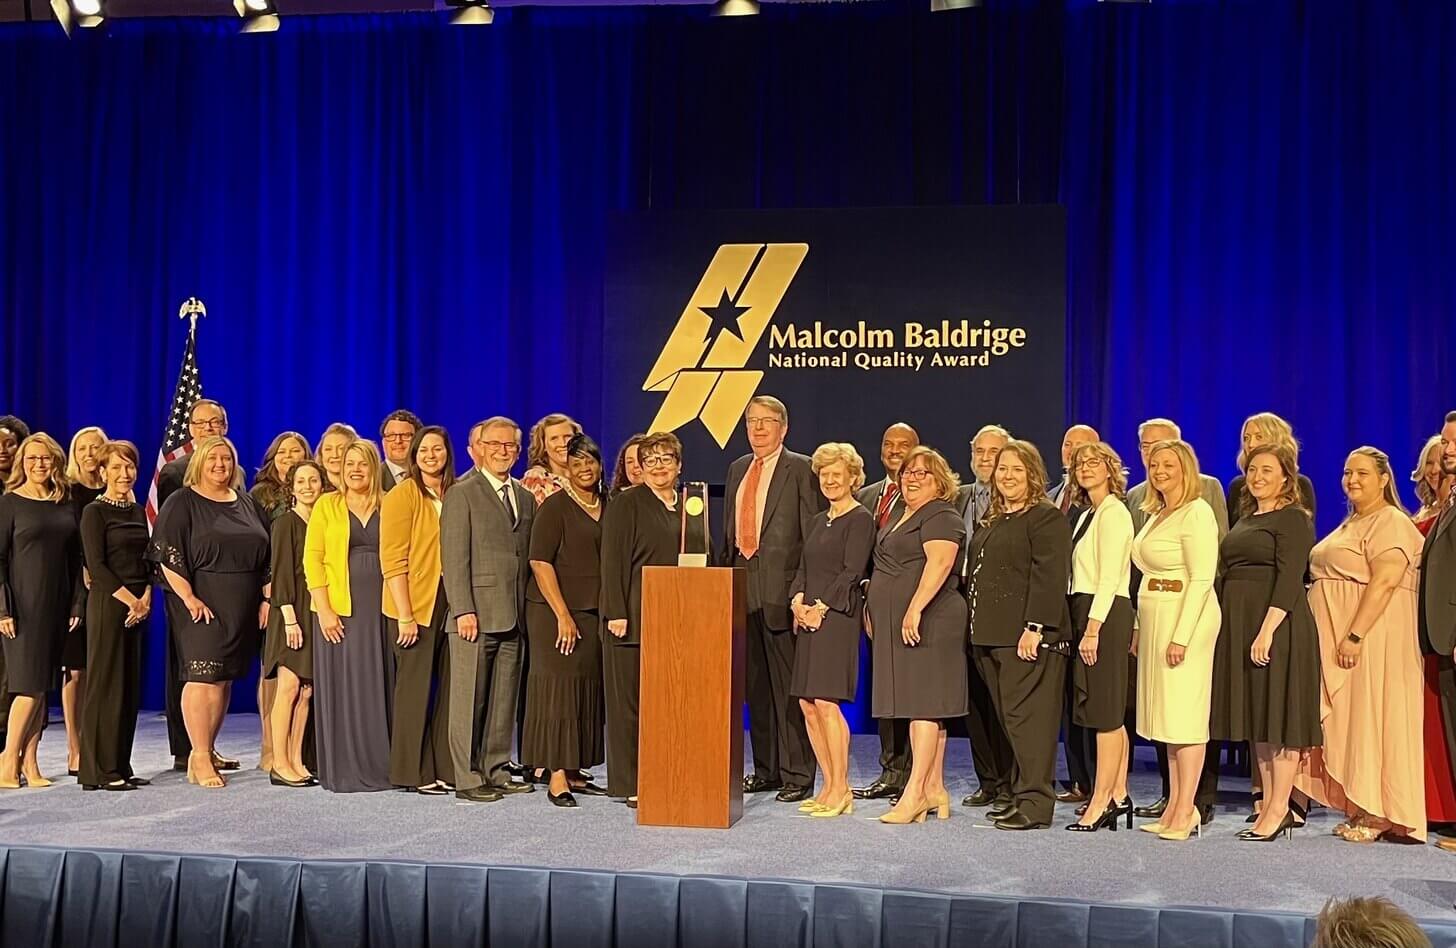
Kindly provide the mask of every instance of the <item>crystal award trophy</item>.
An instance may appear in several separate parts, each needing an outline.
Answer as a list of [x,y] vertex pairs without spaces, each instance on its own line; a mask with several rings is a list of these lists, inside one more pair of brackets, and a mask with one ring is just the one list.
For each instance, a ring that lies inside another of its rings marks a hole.
[[681,514],[681,535],[678,565],[686,567],[705,567],[709,565],[709,554],[710,532],[708,526],[708,488],[705,482],[686,482],[682,488],[679,507]]

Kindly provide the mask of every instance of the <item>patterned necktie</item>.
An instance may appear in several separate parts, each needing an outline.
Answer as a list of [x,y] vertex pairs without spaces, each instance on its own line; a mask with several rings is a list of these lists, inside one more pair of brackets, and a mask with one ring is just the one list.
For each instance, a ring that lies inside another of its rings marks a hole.
[[509,483],[505,483],[500,490],[500,496],[506,508],[513,528],[517,525],[517,516],[510,496],[511,492]]
[[892,509],[899,492],[897,484],[889,483],[883,491],[876,509],[876,522],[878,527],[883,528],[887,523]]
[[1063,481],[1059,499],[1059,509],[1064,514],[1068,513],[1071,506],[1072,491],[1069,477]]
[[757,495],[762,473],[763,461],[756,457],[751,464],[745,481],[743,493],[743,502],[738,515],[738,544],[741,555],[746,559],[751,559],[756,553],[759,547],[757,512]]

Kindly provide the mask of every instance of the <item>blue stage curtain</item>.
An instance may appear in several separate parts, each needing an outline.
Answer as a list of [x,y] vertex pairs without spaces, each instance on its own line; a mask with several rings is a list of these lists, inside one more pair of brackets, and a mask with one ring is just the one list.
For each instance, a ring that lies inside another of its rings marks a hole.
[[[1063,202],[1068,210],[1068,418],[1095,424],[1137,469],[1135,424],[1153,414],[1179,419],[1208,471],[1229,480],[1243,416],[1270,408],[1294,421],[1328,530],[1343,509],[1338,480],[1346,451],[1366,442],[1389,450],[1401,477],[1456,396],[1453,384],[1456,67],[1456,5],[1438,0],[1165,0],[1149,5],[994,0],[982,9],[931,15],[924,0],[868,4],[769,4],[760,17],[712,21],[700,8],[502,9],[491,29],[453,29],[433,14],[285,19],[279,34],[239,36],[228,19],[116,21],[67,41],[53,24],[0,26],[0,407],[64,438],[88,423],[154,451],[184,340],[175,307],[192,293],[207,301],[200,356],[205,390],[230,406],[234,437],[252,464],[275,432],[292,427],[315,437],[334,419],[373,433],[382,414],[402,404],[452,428],[460,455],[470,422],[500,412],[528,422],[553,409],[571,412],[612,451],[635,420],[600,417],[604,379],[600,364],[605,221],[615,212],[648,209]],[[152,648],[147,706],[159,705],[160,648]],[[804,450],[833,432],[795,431]],[[980,416],[966,405],[966,433],[991,420]],[[718,481],[724,472],[693,469],[687,476]],[[959,463],[965,446],[941,445]]]
[[[1303,948],[1313,935],[1313,920],[1298,915],[899,892],[863,886],[548,869],[375,862],[314,861],[0,847],[0,943],[45,948],[84,944],[91,948],[195,946],[409,946],[545,948],[565,944],[590,948],[681,945],[696,948],[950,948],[1052,945],[1081,948]],[[1456,948],[1456,924],[1426,923],[1435,948]]]

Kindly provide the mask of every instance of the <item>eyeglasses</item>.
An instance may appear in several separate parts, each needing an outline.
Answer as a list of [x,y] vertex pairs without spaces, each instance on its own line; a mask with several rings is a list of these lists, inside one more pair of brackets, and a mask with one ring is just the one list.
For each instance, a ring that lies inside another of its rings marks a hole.
[[520,447],[516,442],[494,441],[481,441],[480,444],[486,451],[511,454],[519,452]]
[[193,419],[188,423],[193,427],[209,430],[220,430],[224,427],[225,423],[222,418],[208,418],[206,419]]
[[393,433],[383,435],[381,440],[392,442],[409,442],[413,437],[413,433]]
[[642,467],[647,468],[667,467],[677,462],[678,458],[674,455],[668,454],[658,454],[641,458],[640,463]]
[[1104,463],[1103,459],[1096,457],[1085,457],[1075,463],[1074,467],[1079,470],[1084,469],[1095,469],[1101,467]]
[[776,426],[782,423],[780,419],[776,417],[771,416],[767,417],[753,417],[745,419],[747,427],[752,428],[763,428]]
[[53,458],[47,455],[37,456],[27,457],[23,459],[23,463],[27,464],[49,466],[54,466],[55,462]]
[[902,470],[901,475],[902,479],[923,480],[932,477],[931,472],[925,469]]

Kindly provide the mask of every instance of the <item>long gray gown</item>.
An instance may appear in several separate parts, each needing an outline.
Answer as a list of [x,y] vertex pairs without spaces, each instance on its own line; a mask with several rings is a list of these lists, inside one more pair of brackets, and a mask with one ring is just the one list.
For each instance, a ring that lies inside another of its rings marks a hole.
[[344,636],[341,644],[330,644],[314,624],[314,701],[319,784],[332,792],[366,792],[392,789],[389,772],[394,666],[387,625],[382,613],[382,570],[379,554],[379,512],[363,525],[351,512],[348,562],[351,615],[343,618]]

